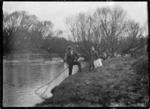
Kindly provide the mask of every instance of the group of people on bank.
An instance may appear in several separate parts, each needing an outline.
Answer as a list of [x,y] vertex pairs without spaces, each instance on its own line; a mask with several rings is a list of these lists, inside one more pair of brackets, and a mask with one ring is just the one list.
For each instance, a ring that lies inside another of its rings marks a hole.
[[[79,59],[79,55],[75,52],[71,46],[69,46],[68,45],[67,50],[65,54],[64,61],[65,62],[68,64],[69,72],[69,76],[73,74],[72,73],[73,65],[78,65],[79,71],[80,73],[82,71],[81,66],[81,62],[77,61]],[[95,68],[94,63],[94,61],[98,59],[99,57],[98,53],[93,46],[91,47],[90,56],[89,67],[89,71]]]

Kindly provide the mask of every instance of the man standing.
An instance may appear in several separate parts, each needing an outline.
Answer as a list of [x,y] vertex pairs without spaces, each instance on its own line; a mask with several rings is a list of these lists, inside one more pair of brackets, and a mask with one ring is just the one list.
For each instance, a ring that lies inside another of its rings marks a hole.
[[94,46],[91,47],[90,55],[90,59],[89,66],[90,64],[89,69],[90,72],[92,67],[93,70],[95,68],[94,63],[95,60],[99,58],[98,52],[95,50]]
[[71,46],[68,46],[67,49],[67,51],[65,55],[65,60],[67,63],[69,67],[69,76],[72,75],[72,71],[73,65],[78,65],[79,71],[80,73],[81,71],[81,63],[77,61],[79,57],[77,53],[74,51],[73,51]]

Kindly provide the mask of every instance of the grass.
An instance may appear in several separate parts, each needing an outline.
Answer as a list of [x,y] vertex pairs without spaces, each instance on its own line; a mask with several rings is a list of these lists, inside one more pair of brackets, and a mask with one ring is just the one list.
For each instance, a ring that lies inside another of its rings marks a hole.
[[[59,107],[61,106],[66,107],[102,107],[106,106],[107,107],[117,107],[122,106],[120,107],[132,106],[136,107],[137,106],[141,106],[145,107],[148,106],[149,94],[148,95],[149,87],[149,76],[148,72],[146,68],[148,67],[148,59],[145,55],[144,57],[140,57],[139,59],[135,59],[128,57],[119,57],[110,59],[103,62],[104,67],[98,68],[96,69],[90,72],[89,72],[87,67],[85,67],[81,73],[78,73],[67,78],[59,85],[52,89],[52,91],[51,91],[53,95],[52,97],[47,99],[43,102],[39,104],[36,105],[37,107],[42,106],[50,107],[54,106]],[[141,66],[145,65],[142,67],[138,67]]]

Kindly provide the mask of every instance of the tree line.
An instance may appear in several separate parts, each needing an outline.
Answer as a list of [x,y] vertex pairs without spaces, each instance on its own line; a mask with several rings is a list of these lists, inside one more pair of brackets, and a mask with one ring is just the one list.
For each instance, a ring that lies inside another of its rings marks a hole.
[[54,25],[51,21],[41,21],[34,15],[29,15],[27,12],[23,11],[17,11],[10,14],[9,14],[5,12],[3,14],[3,50],[4,54],[11,53],[12,51],[29,50],[44,50],[49,52],[50,53],[61,53],[65,52],[65,47],[68,45],[69,41],[68,41],[64,38],[59,38],[58,36],[62,34],[64,32],[61,30],[55,30],[53,29]]
[[4,54],[11,53],[12,51],[23,50],[32,50],[34,49],[47,51],[50,53],[56,53],[61,55],[65,53],[67,45],[73,45],[76,50],[85,57],[89,57],[90,47],[94,46],[98,52],[101,58],[106,59],[109,57],[113,57],[118,55],[118,54],[122,55],[134,52],[146,46],[147,42],[148,34],[144,36],[143,33],[146,30],[133,20],[129,19],[126,11],[119,7],[110,8],[108,7],[101,8],[97,8],[92,14],[86,13],[80,13],[73,16],[67,17],[65,22],[68,28],[68,35],[70,39],[68,39],[61,37],[57,37],[62,34],[63,34],[63,30],[54,30],[54,24],[50,21],[41,21],[34,15],[30,15],[24,11],[17,11],[10,14],[3,12],[3,50]]
[[89,56],[90,47],[93,46],[97,49],[101,58],[106,59],[109,57],[114,57],[118,55],[118,54],[123,55],[131,53],[131,54],[139,49],[144,47],[147,43],[148,34],[144,36],[143,34],[146,30],[138,23],[133,20],[129,19],[127,15],[127,12],[121,8],[117,6],[113,8],[112,9],[108,7],[98,8],[91,14],[85,13],[80,13],[76,15],[71,16],[66,19],[66,24],[68,25],[68,29],[70,33],[70,38],[77,44],[79,49],[84,55]]

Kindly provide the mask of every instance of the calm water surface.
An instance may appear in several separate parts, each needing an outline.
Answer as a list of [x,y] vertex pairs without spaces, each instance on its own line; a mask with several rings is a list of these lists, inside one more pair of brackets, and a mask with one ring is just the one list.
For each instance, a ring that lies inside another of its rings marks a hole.
[[[42,85],[52,80],[53,79],[67,67],[65,64],[63,64],[62,60],[58,61],[53,61],[42,59],[40,55],[39,59],[37,58],[33,60],[32,60],[29,58],[24,58],[24,57],[17,59],[18,58],[12,59],[7,59],[3,58],[3,106],[6,107],[21,107],[19,106],[28,107],[33,106],[37,103],[39,103],[43,101],[43,99],[42,99],[33,92]],[[49,97],[53,95],[50,92],[50,91],[53,87],[57,85],[61,82],[67,77],[68,77],[68,69],[63,73],[51,84],[46,92],[43,96],[46,96]],[[47,86],[46,86],[36,92],[40,95],[45,90]],[[77,66],[74,66],[73,70],[73,74],[77,72],[78,69]]]

